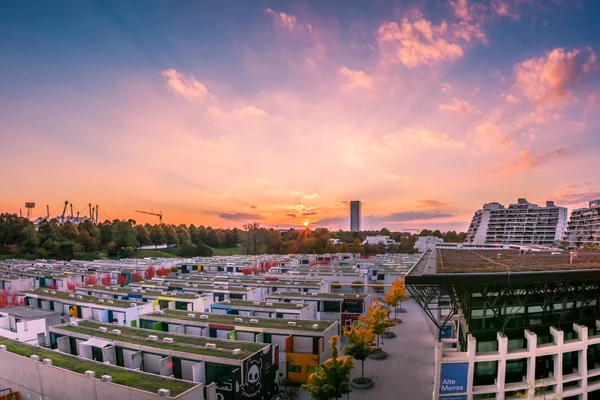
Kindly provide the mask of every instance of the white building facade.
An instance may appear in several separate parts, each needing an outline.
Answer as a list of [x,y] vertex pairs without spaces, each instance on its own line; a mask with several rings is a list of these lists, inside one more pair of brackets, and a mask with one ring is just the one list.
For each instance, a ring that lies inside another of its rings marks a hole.
[[568,225],[566,238],[571,244],[582,243],[589,243],[600,244],[600,200],[594,200],[589,202],[589,207],[572,210]]
[[520,198],[517,202],[506,207],[497,202],[485,204],[482,209],[476,211],[468,231],[466,242],[473,244],[491,244],[495,243],[525,245],[551,245],[564,239],[567,225],[567,208],[557,206],[551,201],[547,201],[545,206],[529,203],[526,199]]

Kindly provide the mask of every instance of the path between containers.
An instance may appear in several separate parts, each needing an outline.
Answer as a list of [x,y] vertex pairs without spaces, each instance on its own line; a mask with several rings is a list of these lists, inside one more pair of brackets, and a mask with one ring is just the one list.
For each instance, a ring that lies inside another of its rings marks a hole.
[[[431,400],[433,391],[434,355],[434,339],[424,313],[413,300],[402,302],[402,307],[406,309],[407,313],[397,313],[403,322],[391,330],[396,333],[397,337],[393,339],[384,339],[383,349],[389,354],[385,360],[374,360],[368,359],[365,363],[365,376],[372,377],[376,385],[370,389],[364,390],[353,389],[349,396],[342,399],[359,400],[375,399],[380,400]],[[354,378],[360,376],[360,362],[358,362],[350,377]],[[297,399],[301,400],[311,400],[307,392],[303,391]]]

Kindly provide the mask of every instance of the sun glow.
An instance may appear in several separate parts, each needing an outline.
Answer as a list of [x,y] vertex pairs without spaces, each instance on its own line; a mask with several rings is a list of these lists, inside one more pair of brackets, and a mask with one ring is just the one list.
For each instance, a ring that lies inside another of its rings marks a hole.
[[309,223],[308,221],[304,221],[303,225],[306,227],[310,224]]

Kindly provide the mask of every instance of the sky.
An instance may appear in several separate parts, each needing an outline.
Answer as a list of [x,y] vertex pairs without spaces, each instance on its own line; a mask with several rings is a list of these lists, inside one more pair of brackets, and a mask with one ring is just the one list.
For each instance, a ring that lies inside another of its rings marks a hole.
[[89,203],[100,205],[100,216],[154,223],[157,219],[133,210],[162,211],[165,223],[183,223],[228,228],[256,221],[267,227],[302,225],[349,229],[349,200],[362,200],[362,228],[466,230],[475,210],[488,202],[515,203],[520,196],[540,205],[549,200],[573,210],[600,196],[600,62],[600,2],[580,0],[320,1],[84,1],[27,2],[7,0],[0,3],[0,170],[2,174],[0,212],[18,212],[25,202],[37,202],[32,216],[60,213],[66,199],[85,216]]

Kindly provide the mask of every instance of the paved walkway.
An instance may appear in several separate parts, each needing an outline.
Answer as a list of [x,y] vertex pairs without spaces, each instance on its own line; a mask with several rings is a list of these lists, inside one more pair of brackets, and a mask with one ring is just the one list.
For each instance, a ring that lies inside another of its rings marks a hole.
[[[434,353],[434,340],[425,315],[418,305],[413,300],[402,302],[402,307],[408,311],[397,315],[404,321],[392,329],[398,336],[393,339],[384,339],[383,349],[389,354],[385,360],[374,360],[368,359],[365,363],[365,376],[373,377],[375,381],[375,387],[365,390],[354,389],[348,398],[352,400],[431,400],[433,391]],[[360,362],[358,362],[351,376],[352,378],[360,376]],[[300,395],[299,400],[309,400],[310,396],[305,392]]]

